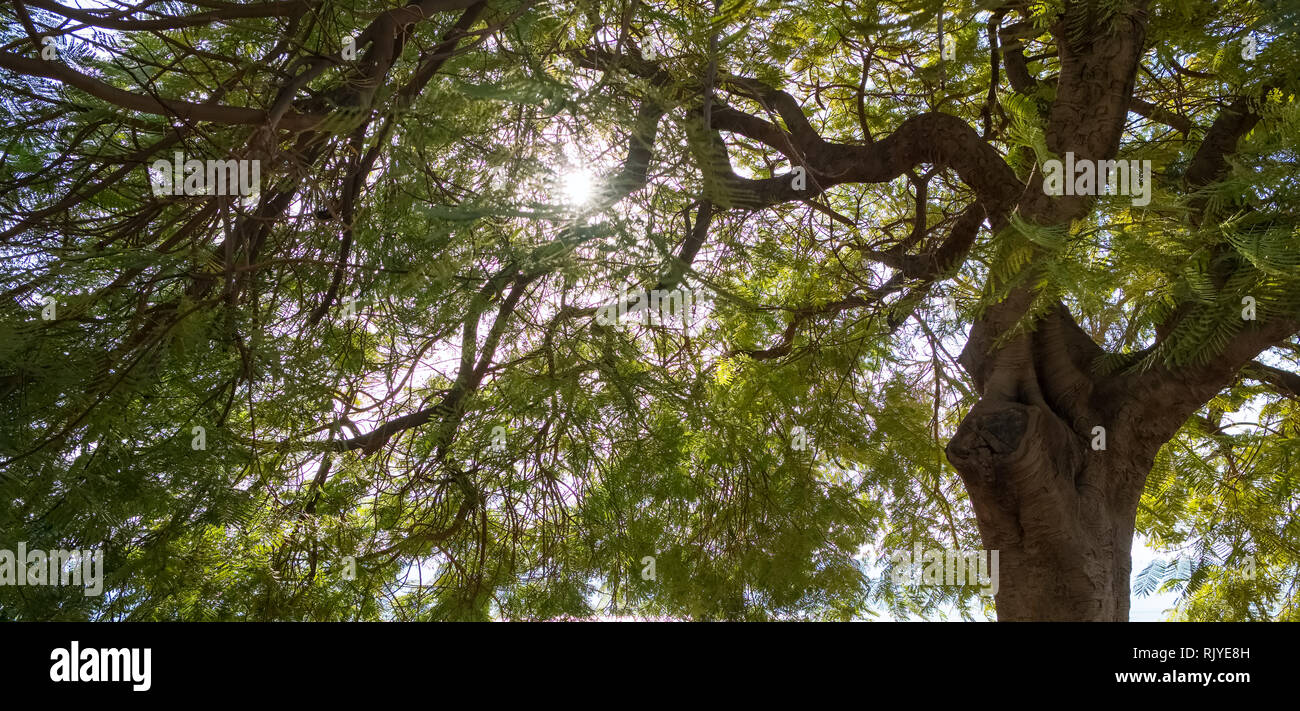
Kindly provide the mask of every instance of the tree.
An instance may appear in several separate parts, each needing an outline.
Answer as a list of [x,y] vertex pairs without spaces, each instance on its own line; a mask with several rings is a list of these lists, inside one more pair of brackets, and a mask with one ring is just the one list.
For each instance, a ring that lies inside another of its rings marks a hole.
[[1127,620],[1134,530],[1180,558],[1142,571],[1139,589],[1179,588],[1186,619],[1296,619],[1300,313],[1296,4],[1278,0],[1058,0],[967,3],[579,0],[144,2],[83,9],[48,0],[24,0],[2,8],[0,172],[0,496],[4,548],[102,550],[105,596],[57,587],[0,587],[0,616],[21,619],[452,619],[585,617],[617,613],[709,619],[827,618],[993,611],[977,585],[912,587],[899,580],[897,560],[858,564],[860,550],[998,550],[997,616],[1001,620]]

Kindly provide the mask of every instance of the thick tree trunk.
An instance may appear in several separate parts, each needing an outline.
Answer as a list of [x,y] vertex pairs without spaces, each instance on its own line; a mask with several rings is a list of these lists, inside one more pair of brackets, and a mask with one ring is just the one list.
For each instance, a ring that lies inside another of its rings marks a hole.
[[1127,621],[1129,612],[1131,549],[1137,503],[1151,461],[1116,461],[1121,452],[1092,450],[1090,442],[1065,429],[1055,415],[1032,406],[986,401],[977,406],[948,447],[948,452],[969,490],[985,548],[1000,551],[996,603],[998,620]]
[[968,490],[985,548],[999,551],[997,610],[999,620],[1127,621],[1129,608],[1132,539],[1139,500],[1158,451],[1196,411],[1236,378],[1240,369],[1266,347],[1295,333],[1300,324],[1288,318],[1245,328],[1223,352],[1206,363],[1172,370],[1159,364],[1134,372],[1100,373],[1096,365],[1104,352],[1077,324],[1063,305],[1035,321],[1033,329],[1008,338],[1032,297],[1019,290],[989,310],[974,325],[960,360],[981,395],[947,446],[947,454]]
[[1040,320],[1035,331],[1015,337],[1002,348],[991,348],[991,333],[1005,333],[1009,324],[1002,322],[1021,308],[1014,297],[975,327],[961,359],[982,396],[961,424],[946,450],[970,496],[985,548],[999,551],[997,606],[999,620],[1119,621],[1128,619],[1132,540],[1138,501],[1157,449],[1181,424],[1185,407],[1173,408],[1158,422],[1137,422],[1151,413],[1133,407],[1136,383],[1126,376],[1102,377],[1093,374],[1094,361],[1100,350],[1062,307]]

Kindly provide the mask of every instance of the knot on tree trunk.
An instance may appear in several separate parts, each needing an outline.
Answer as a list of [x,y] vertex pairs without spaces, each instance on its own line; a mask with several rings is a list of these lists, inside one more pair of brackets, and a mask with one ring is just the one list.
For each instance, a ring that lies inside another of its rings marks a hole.
[[947,454],[963,480],[970,495],[985,548],[1000,551],[998,614],[1002,620],[1126,620],[1128,605],[1129,546],[1134,518],[1110,497],[1114,472],[1105,451],[1093,450],[1091,444],[1046,405],[983,399],[967,414],[947,448]]
[[1052,412],[1039,405],[981,400],[965,418],[947,447],[947,456],[960,473],[971,472],[975,479],[972,483],[997,495],[1019,497],[1029,495],[1049,484],[1051,489],[1062,488],[1057,480],[1064,479],[1071,490],[1083,468],[1088,443]]

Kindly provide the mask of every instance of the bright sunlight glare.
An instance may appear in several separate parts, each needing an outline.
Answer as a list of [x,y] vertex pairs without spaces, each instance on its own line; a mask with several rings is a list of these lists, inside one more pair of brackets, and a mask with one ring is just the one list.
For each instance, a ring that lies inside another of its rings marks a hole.
[[593,180],[590,174],[581,169],[572,169],[563,176],[563,188],[568,203],[574,206],[582,206],[590,200],[593,192]]

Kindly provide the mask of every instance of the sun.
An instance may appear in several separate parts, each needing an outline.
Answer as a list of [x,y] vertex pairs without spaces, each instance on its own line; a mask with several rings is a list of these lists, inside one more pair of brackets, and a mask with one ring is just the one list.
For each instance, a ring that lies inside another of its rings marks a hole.
[[574,169],[565,173],[562,178],[563,189],[567,202],[575,207],[587,204],[593,195],[594,182],[592,176],[583,169]]

